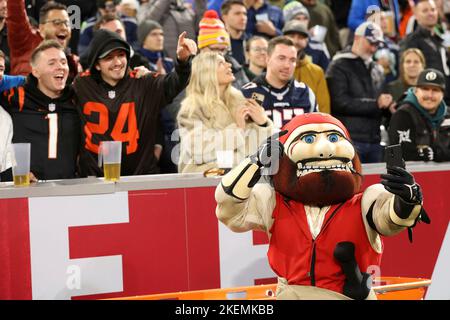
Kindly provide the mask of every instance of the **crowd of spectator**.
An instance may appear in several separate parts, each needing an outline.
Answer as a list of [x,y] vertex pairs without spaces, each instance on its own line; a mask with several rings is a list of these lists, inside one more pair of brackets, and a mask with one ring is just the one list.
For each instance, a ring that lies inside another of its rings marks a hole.
[[31,176],[37,180],[60,179],[103,175],[97,160],[101,141],[122,141],[122,175],[198,172],[233,165],[255,151],[258,145],[297,115],[310,112],[330,113],[342,121],[349,131],[354,145],[363,163],[383,162],[383,145],[401,143],[405,160],[434,161],[450,161],[450,116],[447,109],[450,99],[450,1],[434,0],[208,0],[57,0],[0,0],[0,181],[11,180],[11,164],[10,143],[31,142]]

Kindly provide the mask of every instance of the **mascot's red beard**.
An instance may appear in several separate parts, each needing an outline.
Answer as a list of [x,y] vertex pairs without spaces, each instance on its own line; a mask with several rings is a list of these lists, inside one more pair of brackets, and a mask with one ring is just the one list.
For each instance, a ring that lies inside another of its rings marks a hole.
[[279,170],[277,174],[273,176],[273,181],[275,190],[287,198],[309,205],[321,207],[343,202],[349,199],[354,195],[359,192],[362,183],[361,168],[361,164],[357,154],[352,162],[355,173],[344,171],[325,170],[321,172],[310,173],[304,176],[297,177],[297,165],[285,155],[280,160]]

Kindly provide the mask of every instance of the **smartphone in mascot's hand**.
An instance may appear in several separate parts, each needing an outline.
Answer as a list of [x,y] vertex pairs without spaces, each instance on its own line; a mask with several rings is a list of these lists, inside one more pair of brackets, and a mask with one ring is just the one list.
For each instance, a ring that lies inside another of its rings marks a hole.
[[404,169],[405,169],[405,163],[402,157],[402,151],[400,143],[395,145],[387,146],[385,149],[385,158],[386,166],[387,168],[392,167],[400,167]]

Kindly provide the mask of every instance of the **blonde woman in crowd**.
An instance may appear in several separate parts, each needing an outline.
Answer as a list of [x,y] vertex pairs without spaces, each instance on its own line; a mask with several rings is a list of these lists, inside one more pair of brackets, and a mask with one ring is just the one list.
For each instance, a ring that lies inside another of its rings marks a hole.
[[393,96],[393,101],[398,101],[403,95],[411,86],[415,86],[418,79],[419,75],[425,68],[425,58],[423,54],[419,49],[415,48],[411,48],[404,51],[401,56],[399,70],[400,68],[400,75],[398,79],[388,84],[386,91]]
[[178,168],[180,173],[195,172],[204,172],[209,169],[230,167],[237,164],[245,157],[256,152],[259,145],[272,134],[272,123],[267,117],[263,108],[255,101],[251,99],[245,99],[241,92],[231,86],[234,78],[231,68],[231,64],[227,63],[221,55],[215,52],[203,52],[193,59],[192,70],[190,82],[186,90],[186,95],[177,118],[181,139],[179,164]]

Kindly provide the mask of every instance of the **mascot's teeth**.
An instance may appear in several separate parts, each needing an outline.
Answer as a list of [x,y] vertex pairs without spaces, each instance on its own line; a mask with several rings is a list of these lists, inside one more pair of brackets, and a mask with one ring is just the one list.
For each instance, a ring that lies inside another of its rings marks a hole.
[[297,170],[299,174],[301,174],[313,172],[319,172],[323,170],[344,170],[348,172],[350,172],[352,167],[353,167],[351,162],[350,162],[346,164],[340,164],[336,165],[324,166],[303,165],[299,162],[297,165]]

